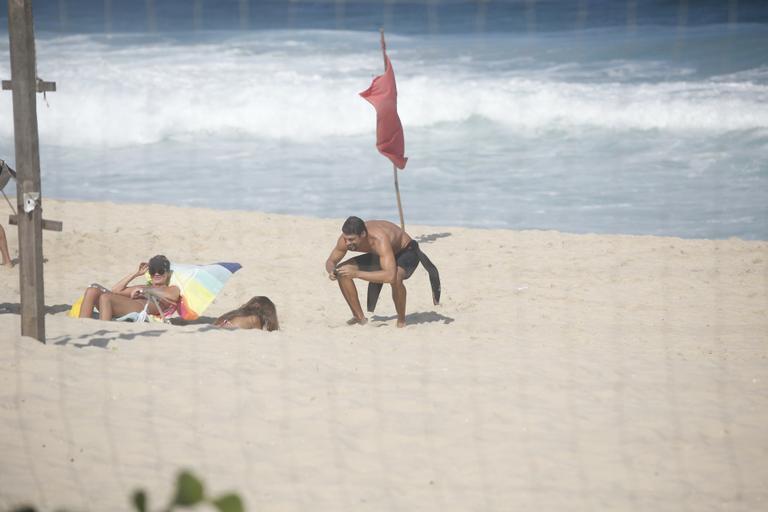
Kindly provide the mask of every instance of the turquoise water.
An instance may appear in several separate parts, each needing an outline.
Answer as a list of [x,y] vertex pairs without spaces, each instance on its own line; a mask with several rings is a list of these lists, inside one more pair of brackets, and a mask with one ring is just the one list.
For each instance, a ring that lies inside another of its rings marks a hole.
[[[157,2],[154,11],[136,9],[135,3],[111,2],[111,17],[105,17],[104,2],[49,2],[36,10],[38,76],[57,82],[58,91],[38,101],[44,195],[48,197],[131,202],[153,201],[148,183],[163,185],[167,202],[183,205],[246,209],[327,217],[397,218],[390,163],[376,152],[374,110],[358,95],[382,69],[377,28],[384,24],[399,91],[399,112],[404,125],[408,166],[399,179],[408,223],[584,232],[675,235],[684,237],[768,239],[768,36],[766,8],[761,3],[705,2],[468,2],[437,2]],[[0,94],[0,150],[0,157],[14,163],[10,93]],[[9,77],[7,34],[0,37],[0,76]]]

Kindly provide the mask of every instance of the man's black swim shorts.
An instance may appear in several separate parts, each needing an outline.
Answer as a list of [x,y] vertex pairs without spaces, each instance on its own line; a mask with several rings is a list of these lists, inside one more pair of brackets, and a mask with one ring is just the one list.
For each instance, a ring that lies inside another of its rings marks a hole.
[[[404,279],[408,279],[413,273],[419,264],[418,243],[413,239],[407,246],[395,255],[396,265],[404,269],[405,273]],[[361,271],[376,271],[381,270],[379,255],[371,253],[367,253],[349,259],[340,264],[339,266],[354,262]]]

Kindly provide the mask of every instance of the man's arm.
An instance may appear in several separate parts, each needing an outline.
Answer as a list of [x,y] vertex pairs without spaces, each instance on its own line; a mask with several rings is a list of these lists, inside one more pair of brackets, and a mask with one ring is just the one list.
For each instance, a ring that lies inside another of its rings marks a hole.
[[390,245],[387,241],[379,241],[374,243],[373,247],[379,259],[381,270],[375,271],[362,271],[358,269],[354,269],[343,266],[339,268],[339,274],[372,282],[379,283],[394,283],[397,271],[395,257]]
[[340,236],[338,240],[336,245],[330,254],[325,264],[325,268],[331,280],[336,280],[335,270],[336,266],[342,259],[347,252],[343,237]]

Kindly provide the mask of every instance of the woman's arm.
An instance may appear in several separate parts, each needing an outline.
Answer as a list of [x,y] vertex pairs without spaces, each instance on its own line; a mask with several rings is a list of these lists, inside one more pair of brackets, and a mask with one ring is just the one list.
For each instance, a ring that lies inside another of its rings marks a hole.
[[145,286],[132,287],[131,298],[148,297],[151,295],[167,303],[177,303],[180,297],[180,289],[176,286],[165,286],[157,287],[149,285]]
[[134,279],[144,274],[148,271],[148,267],[147,263],[141,262],[137,271],[126,276],[113,286],[111,292],[117,294],[132,297],[133,292],[141,286],[128,287],[128,284]]

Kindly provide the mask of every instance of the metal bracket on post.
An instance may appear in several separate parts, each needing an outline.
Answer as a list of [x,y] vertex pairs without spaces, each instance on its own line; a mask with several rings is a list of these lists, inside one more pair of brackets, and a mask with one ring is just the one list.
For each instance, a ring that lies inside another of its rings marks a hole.
[[40,203],[40,192],[27,192],[22,195],[23,200],[24,212],[28,214],[32,212],[39,207]]
[[[14,225],[18,225],[19,219],[15,209],[8,199],[3,190],[5,186],[12,178],[16,179],[17,173],[0,158],[0,192],[6,200],[13,214],[9,216],[9,224]],[[31,193],[26,193],[22,194],[23,211],[28,214],[36,208],[41,208],[40,196],[40,192],[35,192]],[[58,221],[42,219],[42,230],[62,232],[63,228],[63,223]]]

